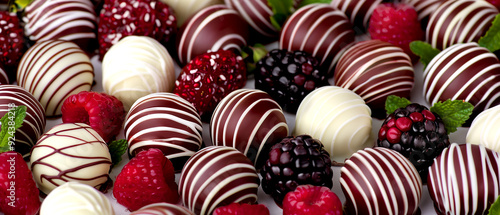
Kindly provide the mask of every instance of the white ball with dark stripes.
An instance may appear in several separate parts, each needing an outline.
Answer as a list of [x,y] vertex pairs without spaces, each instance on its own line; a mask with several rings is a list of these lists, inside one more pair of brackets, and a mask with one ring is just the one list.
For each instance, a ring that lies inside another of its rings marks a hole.
[[147,205],[143,207],[138,210],[131,213],[130,215],[194,215],[194,213],[190,211],[186,208],[182,206],[175,204],[174,204],[162,202],[160,203],[155,203]]
[[467,132],[466,141],[468,143],[482,145],[499,153],[500,153],[500,122],[500,105],[497,105],[486,110],[482,112],[475,118]]

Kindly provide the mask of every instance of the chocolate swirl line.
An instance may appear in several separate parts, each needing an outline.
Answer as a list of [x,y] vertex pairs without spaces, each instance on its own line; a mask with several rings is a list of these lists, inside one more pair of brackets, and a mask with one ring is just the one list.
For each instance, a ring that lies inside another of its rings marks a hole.
[[344,12],[350,20],[353,25],[362,29],[365,29],[368,25],[371,16],[374,10],[383,0],[333,0],[330,4]]
[[249,25],[259,33],[264,36],[269,37],[276,37],[279,32],[272,24],[269,17],[273,15],[271,8],[267,5],[267,0],[256,0],[252,1],[242,0],[225,0],[226,5],[235,10],[246,20]]

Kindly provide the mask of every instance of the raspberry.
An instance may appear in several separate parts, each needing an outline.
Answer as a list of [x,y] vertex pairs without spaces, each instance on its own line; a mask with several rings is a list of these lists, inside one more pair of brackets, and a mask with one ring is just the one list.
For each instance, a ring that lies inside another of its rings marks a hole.
[[300,51],[289,52],[285,50],[276,49],[271,51],[256,64],[255,81],[255,88],[265,91],[275,100],[281,105],[284,110],[295,113],[300,103],[306,95],[315,89],[322,86],[328,85],[327,78],[327,71],[319,69],[319,61],[308,53]]
[[207,52],[196,57],[183,67],[182,70],[175,83],[174,93],[185,99],[194,105],[202,118],[207,116],[213,111],[220,100],[234,90],[242,88],[246,83],[246,68],[242,57],[229,50],[220,50],[216,52]]
[[62,121],[65,123],[84,123],[89,125],[101,135],[105,142],[108,142],[118,135],[121,129],[125,116],[125,111],[122,102],[113,96],[102,93],[83,91],[79,93],[69,96],[64,102],[62,106]]
[[300,135],[296,137],[290,137],[284,138],[280,143],[273,145],[269,153],[269,158],[260,172],[262,179],[262,187],[265,193],[270,194],[278,205],[281,205],[283,199],[288,192],[295,190],[297,186],[307,184],[327,187],[331,189],[333,185],[332,179],[333,175],[331,168],[331,164],[330,155],[324,149],[322,143],[307,135]]
[[23,35],[23,29],[21,28],[19,20],[15,13],[11,13],[6,11],[0,11],[0,65],[7,73],[11,79],[15,77],[15,73],[20,60],[25,50],[25,41]]
[[173,9],[161,1],[155,0],[105,0],[103,7],[100,14],[98,26],[98,39],[100,47],[99,50],[101,60],[110,47],[124,37],[129,35],[148,36],[153,38],[165,45],[175,38],[174,36],[177,30],[177,23]]
[[337,195],[328,188],[319,186],[307,185],[302,185],[297,187],[295,191],[287,193],[283,201],[283,215],[304,214],[319,214],[338,215],[342,215],[343,211],[341,202]]
[[175,173],[172,163],[163,154],[160,149],[152,148],[145,151],[140,152],[126,164],[118,175],[116,179],[113,191],[113,195],[117,200],[118,202],[132,211],[136,211],[142,207],[154,203],[164,202],[176,204],[180,198],[177,192],[177,185],[175,182]]
[[449,138],[442,119],[436,114],[428,110],[428,108],[416,103],[412,103],[404,108],[400,108],[386,118],[379,131],[378,136],[377,145],[395,150],[399,152],[409,159],[414,165],[418,171],[423,182],[427,180],[428,168],[432,163],[435,157],[437,157],[444,149],[450,145]]
[[417,40],[424,40],[424,32],[421,27],[420,21],[418,19],[418,15],[414,8],[410,5],[401,3],[399,4],[385,3],[377,6],[374,11],[370,19],[368,31],[372,39],[377,39],[388,42],[401,48],[410,56],[414,65],[418,60],[418,56],[411,51],[409,47],[410,42]]
[[269,210],[266,206],[262,204],[258,204],[254,205],[243,203],[244,204],[236,203],[232,203],[228,205],[216,208],[213,213],[213,215],[268,215],[270,214]]
[[[20,214],[33,215],[37,214],[41,205],[39,197],[39,191],[33,178],[32,173],[27,164],[23,159],[22,155],[16,152],[9,151],[11,152],[5,152],[0,154],[0,194],[2,197],[0,201],[0,209],[5,214]],[[11,172],[14,168],[15,172]]]

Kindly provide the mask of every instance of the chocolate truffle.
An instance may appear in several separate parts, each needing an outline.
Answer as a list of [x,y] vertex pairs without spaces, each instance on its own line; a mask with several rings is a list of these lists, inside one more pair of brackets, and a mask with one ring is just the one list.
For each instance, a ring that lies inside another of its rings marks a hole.
[[258,37],[262,37],[262,36],[270,38],[277,38],[280,32],[272,25],[270,17],[273,16],[273,12],[271,8],[268,4],[268,0],[254,0],[250,1],[246,0],[225,0],[226,5],[235,10],[242,16],[251,27],[253,29],[258,33]]
[[7,73],[4,69],[0,67],[0,85],[7,84],[9,84],[9,79]]
[[397,2],[412,5],[415,9],[418,15],[418,19],[421,20],[428,19],[433,12],[436,11],[440,4],[449,0],[400,0]]
[[172,93],[154,93],[149,95],[142,97],[135,102],[126,116],[124,128],[125,136],[128,142],[130,154],[134,156],[140,151],[152,148],[159,148],[173,164],[175,170],[180,171],[185,163],[195,152],[199,150],[202,144],[202,123],[197,111],[193,105],[179,96]]
[[35,0],[25,8],[25,15],[22,20],[26,23],[24,28],[25,35],[32,41],[59,40],[64,40],[73,42],[80,46],[82,49],[87,50],[92,42],[96,42],[97,17],[94,11],[94,4],[89,0]]
[[21,127],[16,130],[15,137],[15,142],[14,149],[25,157],[29,157],[31,149],[36,143],[45,130],[46,120],[43,108],[39,101],[34,98],[28,91],[21,87],[14,85],[0,85],[0,118],[4,116],[9,110],[11,108],[22,105],[27,107],[25,118]]
[[96,131],[86,124],[80,123],[64,123],[55,126],[44,134],[42,136],[32,150],[31,159],[31,168],[33,175],[39,189],[47,195],[55,188],[67,182],[74,181],[80,182],[89,185],[98,189],[108,180],[108,176],[111,164],[111,158],[108,147],[104,141]]
[[334,84],[352,91],[362,97],[371,109],[374,116],[381,119],[385,118],[385,104],[386,98],[390,95],[395,95],[402,97],[409,98],[414,84],[414,72],[410,58],[402,49],[387,42],[383,42],[379,40],[366,40],[358,43],[348,49],[339,60],[334,73]]
[[279,46],[280,49],[286,49],[290,51],[298,50],[308,52],[318,59],[326,70],[333,72],[333,68],[336,63],[342,54],[349,45],[354,42],[355,34],[353,27],[346,15],[340,10],[329,4],[310,4],[300,8],[288,18],[284,25],[280,35]]
[[186,20],[197,12],[204,8],[217,4],[223,4],[223,0],[160,0],[170,6],[175,11],[175,15],[177,19],[177,24],[180,28],[183,24]]
[[399,153],[393,150],[381,147],[375,147],[358,151],[349,158],[341,169],[340,182],[342,190],[346,198],[345,207],[346,214],[416,214],[422,195],[423,184],[416,169],[409,160]]
[[332,0],[330,4],[339,9],[345,13],[349,19],[352,24],[362,32],[364,32],[368,25],[371,15],[376,7],[383,1],[381,0]]
[[182,206],[174,204],[166,203],[152,203],[154,204],[147,205],[143,207],[138,210],[131,213],[130,215],[171,215],[169,214],[176,215],[194,215],[194,213],[193,213],[186,208]]
[[267,159],[268,151],[272,145],[279,142],[284,138],[288,136],[288,128],[285,117],[281,108],[268,94],[261,90],[247,89],[241,89],[232,92],[223,99],[216,108],[212,116],[210,123],[211,140],[214,145],[234,147],[244,154],[255,164],[256,168],[260,168],[265,160]]
[[295,136],[303,134],[308,134],[314,138],[320,140],[325,147],[325,149],[330,155],[333,162],[342,163],[354,153],[358,150],[368,147],[373,147],[376,142],[370,137],[372,126],[371,110],[360,96],[350,90],[336,86],[327,86],[316,89],[304,98],[299,107],[296,115],[295,128],[292,134]]
[[240,51],[242,47],[247,45],[248,32],[249,28],[246,22],[235,10],[231,9],[224,5],[212,5],[214,6],[207,7],[199,11],[186,21],[180,29],[177,39],[177,53],[180,64],[183,65],[187,63],[196,56],[204,53],[210,50],[213,51],[217,51],[221,49],[226,50],[234,50],[238,52]]
[[115,214],[112,206],[108,198],[104,194],[93,187],[85,184],[74,181],[70,182],[67,182],[56,188],[46,197],[42,203],[41,208],[40,215],[87,215],[91,214],[108,215],[113,215]]
[[457,44],[443,50],[430,61],[424,71],[424,81],[423,85],[424,93],[424,98],[431,104],[449,99],[454,100],[463,100],[471,103],[474,107],[474,112],[471,119],[481,111],[500,104],[500,62],[496,56],[485,48],[479,46],[474,42],[471,43]]
[[20,62],[17,72],[17,79],[18,85],[28,90],[41,103],[44,108],[46,116],[54,116],[61,115],[61,108],[65,99],[71,95],[83,91],[89,91],[93,82],[94,70],[89,58],[82,49],[72,42],[57,40],[49,40],[36,43],[23,56]]
[[118,98],[124,105],[125,110],[129,110],[133,103],[138,99],[151,93],[160,92],[172,92],[175,82],[175,77],[174,62],[166,48],[153,38],[145,36],[127,36],[111,47],[105,55],[102,64],[102,75],[103,87],[105,92]]
[[485,110],[478,115],[473,121],[467,133],[466,142],[471,144],[482,145],[500,154],[500,124],[498,123],[500,120],[500,105],[498,105]]
[[204,215],[212,213],[216,207],[227,205],[234,202],[241,203],[255,203],[257,200],[257,192],[259,184],[259,178],[252,162],[242,153],[232,147],[220,146],[210,146],[200,150],[189,159],[182,170],[179,181],[179,192],[182,201],[187,208],[196,214]]
[[486,1],[466,0],[453,0],[442,3],[431,15],[426,30],[426,41],[432,45],[432,47],[442,50],[454,44],[478,41],[481,36],[485,34],[495,17],[499,12],[496,7]]
[[488,149],[481,145],[467,144],[460,144],[453,143],[446,149],[435,159],[433,164],[429,169],[429,173],[427,181],[427,187],[435,209],[437,214],[441,215],[448,214],[487,214],[490,207],[500,194],[500,154]]

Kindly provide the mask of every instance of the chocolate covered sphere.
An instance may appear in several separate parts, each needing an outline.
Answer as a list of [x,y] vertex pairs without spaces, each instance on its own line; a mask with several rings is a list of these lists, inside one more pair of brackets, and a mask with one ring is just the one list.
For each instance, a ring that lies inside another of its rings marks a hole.
[[481,145],[465,144],[460,145],[453,143],[446,149],[435,159],[433,164],[429,169],[429,173],[427,181],[427,186],[430,196],[434,203],[434,207],[437,214],[487,214],[490,207],[500,194],[500,154],[488,149]]
[[150,148],[159,148],[173,164],[175,169],[180,171],[185,162],[197,151],[199,150],[202,144],[202,123],[197,111],[192,104],[188,102],[184,99],[172,93],[153,93],[138,99],[132,106],[126,117],[124,127],[125,137],[129,145],[129,151],[131,155],[136,155],[139,151],[146,150]]
[[478,46],[478,43],[470,42],[472,43],[458,44],[454,45],[442,51],[431,60],[424,71],[424,81],[423,85],[424,93],[424,98],[431,104],[449,99],[454,100],[463,100],[471,103],[474,107],[473,117],[483,110],[487,109],[496,105],[500,104],[500,62],[496,56],[485,48]]
[[9,84],[9,79],[7,73],[4,69],[0,67],[0,85],[7,84]]
[[277,38],[280,32],[272,25],[270,17],[273,16],[273,12],[271,8],[268,4],[268,0],[254,0],[250,1],[246,0],[224,0],[225,3],[231,8],[237,11],[254,30],[258,33],[258,37],[262,37],[262,36],[270,38]]
[[211,140],[214,145],[234,147],[244,154],[259,168],[263,165],[263,162],[267,159],[268,151],[272,145],[279,142],[284,138],[288,136],[288,128],[285,117],[281,108],[268,94],[260,90],[248,89],[241,89],[232,92],[223,99],[216,108],[212,116],[210,123]]
[[224,0],[159,0],[165,3],[174,10],[176,18],[177,18],[177,24],[179,27],[182,26],[185,21],[192,16],[197,12],[204,8],[217,4],[223,4]]
[[340,59],[335,69],[334,76],[334,85],[348,89],[361,96],[372,110],[372,114],[378,118],[385,118],[385,104],[386,98],[390,95],[395,95],[402,97],[409,98],[414,84],[414,72],[411,61],[407,54],[400,48],[389,43],[378,40],[370,40],[360,42],[349,48]]
[[177,39],[177,53],[180,64],[185,64],[195,57],[208,51],[217,51],[221,49],[226,50],[234,50],[239,52],[243,46],[247,46],[248,29],[248,25],[235,10],[231,9],[224,5],[213,5],[199,11],[186,21],[180,29]]
[[344,167],[341,168],[340,183],[343,192],[346,198],[345,207],[346,214],[415,214],[418,208],[422,195],[422,182],[416,169],[409,160],[399,153],[393,150],[381,147],[374,147],[361,150],[352,155],[346,162]]
[[362,32],[367,28],[371,16],[374,10],[383,0],[332,0],[330,4],[339,9],[345,13],[349,19],[352,24]]
[[280,49],[286,49],[290,51],[298,50],[308,52],[318,59],[326,70],[333,72],[332,69],[342,54],[345,48],[354,42],[355,34],[353,27],[346,15],[340,10],[329,4],[310,4],[300,8],[289,17],[284,25],[280,35],[279,46]]
[[486,1],[466,0],[451,0],[443,3],[431,14],[426,31],[426,41],[432,45],[432,47],[442,50],[454,44],[478,41],[481,36],[485,34],[495,17],[499,12],[496,7]]
[[45,130],[46,120],[43,108],[39,101],[34,98],[28,91],[21,87],[14,85],[0,85],[0,118],[4,116],[9,110],[11,108],[22,105],[27,107],[26,114],[22,126],[16,130],[15,137],[15,142],[14,149],[25,157],[29,156],[31,149],[36,143]]
[[418,19],[421,20],[428,19],[433,12],[436,11],[440,4],[449,0],[399,0],[396,2],[408,4],[414,7],[418,15]]
[[82,49],[72,42],[57,40],[48,40],[37,43],[26,51],[21,60],[17,72],[17,81],[18,85],[28,90],[42,105],[45,111],[45,116],[54,116],[61,115],[61,108],[64,101],[69,96],[82,91],[89,91],[93,82],[94,70],[89,58]]
[[259,178],[252,162],[242,153],[232,147],[220,146],[210,146],[200,150],[189,159],[182,170],[179,181],[179,192],[182,201],[187,208],[196,214],[204,215],[213,213],[214,209],[220,206],[224,206],[234,202],[241,203],[255,203],[257,200],[257,192],[259,184]]
[[485,146],[485,147],[497,152],[500,153],[500,124],[498,123],[500,120],[500,104],[483,111],[473,120],[471,125],[467,132],[466,141],[468,143]]
[[104,141],[96,131],[86,124],[80,123],[64,123],[55,126],[44,134],[42,136],[32,150],[30,164],[31,162],[31,171],[39,189],[47,195],[55,188],[67,182],[75,181],[89,185],[98,189],[108,180],[111,163],[111,158],[108,147]]
[[194,213],[193,213],[186,208],[182,206],[175,204],[167,203],[164,202],[160,203],[155,203],[148,205],[145,206],[136,211],[133,212],[129,215],[194,215]]

